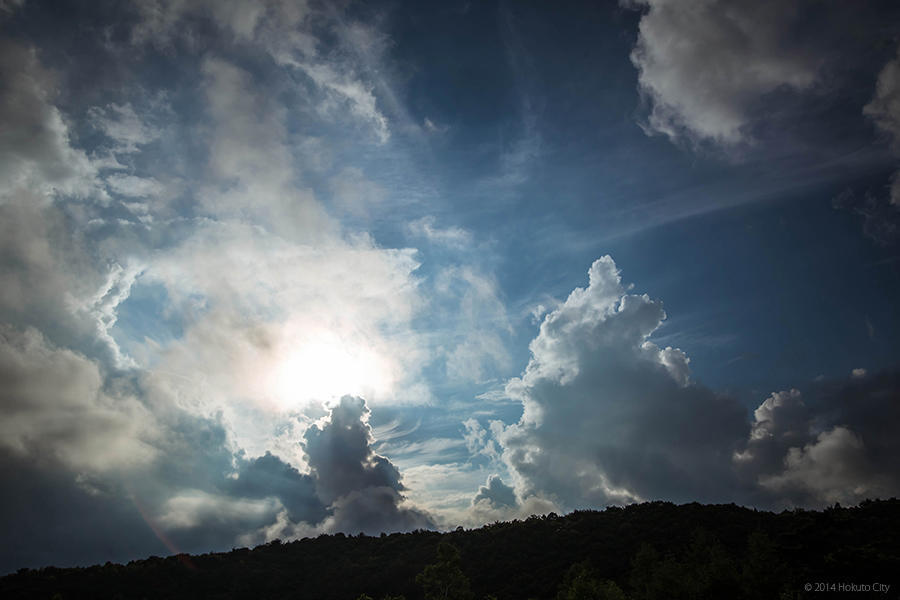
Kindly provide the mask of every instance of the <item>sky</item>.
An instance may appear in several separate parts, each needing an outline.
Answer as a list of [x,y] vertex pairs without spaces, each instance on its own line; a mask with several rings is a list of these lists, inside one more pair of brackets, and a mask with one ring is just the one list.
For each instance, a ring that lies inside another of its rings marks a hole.
[[83,565],[184,552],[208,552],[339,532],[354,534],[468,527],[537,514],[651,501],[734,503],[770,510],[848,504],[900,495],[900,133],[900,6],[894,2],[783,0],[629,0],[585,3],[230,0],[60,1],[0,0],[0,482],[0,573],[26,567]]

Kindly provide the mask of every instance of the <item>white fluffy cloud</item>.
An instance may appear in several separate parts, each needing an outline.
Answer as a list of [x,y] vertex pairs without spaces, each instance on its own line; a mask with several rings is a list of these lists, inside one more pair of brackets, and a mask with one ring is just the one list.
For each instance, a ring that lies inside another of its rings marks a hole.
[[1,326],[0,336],[0,445],[16,454],[42,462],[61,463],[78,472],[92,473],[132,467],[150,462],[156,457],[154,416],[136,398],[107,391],[104,385],[104,378],[98,365],[84,356],[70,350],[54,347],[33,327],[20,332],[8,326]]
[[607,256],[592,263],[588,287],[575,289],[559,307],[547,314],[530,346],[532,355],[523,375],[507,383],[507,394],[522,401],[525,414],[519,422],[506,428],[500,436],[504,459],[514,476],[518,493],[523,499],[533,495],[555,498],[567,508],[659,498],[715,501],[726,497],[735,484],[730,461],[731,454],[748,429],[741,406],[689,381],[686,356],[677,349],[658,347],[647,339],[666,317],[661,304],[645,295],[628,294],[612,259]]
[[[466,439],[471,455],[495,457],[492,444],[497,441],[516,488],[518,509],[531,498],[548,499],[564,509],[655,499],[739,502],[759,506],[815,506],[897,495],[900,483],[892,466],[900,449],[891,431],[900,423],[898,373],[851,374],[845,381],[818,383],[810,390],[811,402],[795,389],[773,393],[760,404],[749,423],[740,405],[691,381],[687,357],[679,349],[657,347],[649,338],[665,318],[661,303],[643,295],[628,294],[611,257],[603,257],[590,266],[588,287],[575,289],[563,303],[546,315],[530,347],[532,355],[523,375],[508,382],[505,393],[523,404],[523,417],[511,426],[492,424],[493,439],[474,419],[466,422]],[[487,520],[498,511],[492,499],[504,490],[496,480],[481,489],[476,503]]]
[[685,137],[730,145],[747,140],[746,126],[751,122],[753,105],[763,95],[782,87],[803,90],[815,84],[820,57],[797,44],[792,31],[803,16],[799,3],[780,0],[750,3],[739,0],[694,0],[673,2],[666,0],[632,0],[623,3],[646,10],[640,22],[638,42],[632,54],[632,61],[639,71],[639,88],[652,106],[646,128],[674,139]]
[[805,401],[800,391],[795,389],[773,393],[756,409],[751,434],[744,448],[733,457],[744,477],[760,486],[754,501],[781,506],[791,505],[820,506],[835,502],[854,503],[866,498],[895,496],[900,490],[900,480],[891,466],[897,459],[900,447],[889,433],[900,421],[900,398],[896,373],[882,373],[869,377],[850,376],[845,382],[824,384],[810,390],[811,401]]
[[873,478],[867,464],[863,442],[856,434],[844,427],[836,427],[818,435],[815,441],[800,448],[791,447],[784,459],[784,470],[778,474],[760,477],[761,485],[778,493],[803,491],[810,495],[816,504],[837,502],[854,503],[866,498],[885,497],[885,492],[890,490]]

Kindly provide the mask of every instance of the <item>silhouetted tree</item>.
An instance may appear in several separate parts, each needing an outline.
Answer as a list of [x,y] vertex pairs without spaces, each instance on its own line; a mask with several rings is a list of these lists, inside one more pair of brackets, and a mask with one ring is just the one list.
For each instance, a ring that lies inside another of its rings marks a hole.
[[460,567],[460,554],[456,547],[442,540],[437,549],[438,559],[436,563],[428,565],[416,578],[416,583],[423,588],[426,600],[468,600],[472,597],[469,580],[462,571]]
[[579,563],[572,566],[567,572],[560,590],[556,596],[556,600],[627,600],[625,594],[616,583],[608,580],[598,581],[594,576],[586,563]]
[[766,533],[759,531],[754,531],[748,538],[748,547],[741,574],[741,586],[745,591],[748,598],[752,600],[764,600],[768,598],[777,598],[779,590],[785,577],[784,563],[779,559],[777,547]]

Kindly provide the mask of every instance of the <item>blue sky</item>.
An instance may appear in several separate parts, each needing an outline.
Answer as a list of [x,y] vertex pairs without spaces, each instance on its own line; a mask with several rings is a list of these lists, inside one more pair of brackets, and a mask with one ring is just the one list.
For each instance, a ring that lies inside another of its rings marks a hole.
[[339,531],[355,533],[469,526],[531,514],[651,500],[733,502],[765,508],[849,503],[897,493],[898,358],[900,275],[900,108],[899,10],[890,2],[842,3],[636,0],[618,3],[402,2],[183,1],[71,3],[1,1],[0,334],[0,469],[10,497],[0,507],[0,536],[30,541],[2,551],[2,568],[125,560],[153,553],[214,550]]

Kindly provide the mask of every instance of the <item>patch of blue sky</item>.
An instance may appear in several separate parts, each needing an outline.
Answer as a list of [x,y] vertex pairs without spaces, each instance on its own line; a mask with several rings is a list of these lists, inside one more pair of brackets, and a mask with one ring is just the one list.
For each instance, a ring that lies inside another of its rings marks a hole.
[[[171,309],[171,302],[165,287],[158,283],[144,283],[139,278],[132,288],[129,297],[118,306],[116,323],[110,332],[118,344],[127,354],[132,355],[143,352],[148,340],[162,347],[181,338],[184,334],[186,323],[184,319],[185,314]],[[195,298],[195,305],[199,304],[200,298]]]

